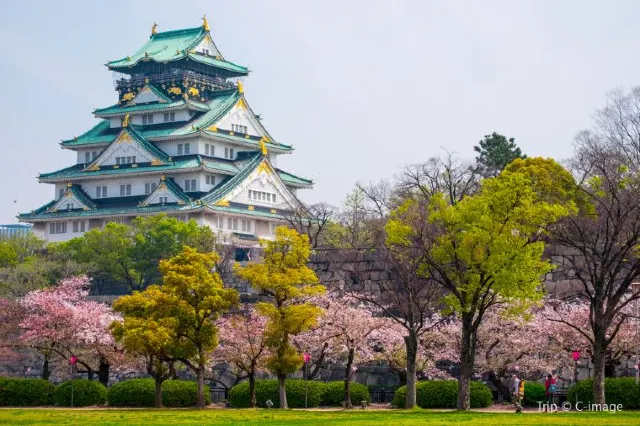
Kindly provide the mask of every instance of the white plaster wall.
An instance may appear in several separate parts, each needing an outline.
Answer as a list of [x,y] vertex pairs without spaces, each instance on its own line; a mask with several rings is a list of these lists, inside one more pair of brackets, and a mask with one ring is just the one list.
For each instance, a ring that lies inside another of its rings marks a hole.
[[255,125],[253,120],[250,119],[250,114],[249,109],[241,108],[237,105],[232,108],[232,110],[223,117],[217,124],[217,128],[228,130],[234,130],[232,126],[233,124],[247,126],[247,134],[255,136],[263,136],[262,132]]
[[[54,234],[49,233],[50,227],[49,223],[45,223],[44,229],[43,236],[48,242],[62,242],[74,238],[81,236],[85,233],[81,232],[73,232],[73,221],[66,221],[66,233]],[[77,221],[79,222],[81,221],[85,223],[85,232],[89,230],[89,221],[86,219],[79,220]],[[77,228],[80,229],[80,224]]]

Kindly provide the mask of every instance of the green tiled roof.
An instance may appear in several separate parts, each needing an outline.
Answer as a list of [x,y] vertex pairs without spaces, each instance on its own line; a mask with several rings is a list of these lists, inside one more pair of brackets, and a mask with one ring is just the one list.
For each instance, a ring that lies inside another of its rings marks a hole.
[[257,152],[252,153],[246,153],[244,164],[241,171],[234,176],[227,179],[222,182],[217,186],[214,189],[201,199],[202,202],[210,203],[214,203],[220,199],[234,188],[246,178],[252,171],[256,169],[263,160],[263,156]]
[[208,33],[203,27],[191,28],[157,33],[152,35],[146,43],[135,53],[131,56],[118,60],[108,62],[107,65],[111,70],[120,70],[128,67],[132,67],[142,61],[152,61],[164,63],[176,61],[188,58],[201,63],[242,75],[248,75],[248,68],[224,60],[189,52],[194,48],[205,38]]
[[226,174],[233,173],[236,169],[233,165],[229,166],[229,161],[222,160],[218,161],[214,159],[204,160],[198,155],[187,156],[174,158],[169,164],[153,166],[148,163],[139,163],[136,168],[129,165],[120,165],[117,169],[113,166],[101,166],[99,170],[90,171],[90,170],[85,171],[85,164],[78,164],[53,172],[40,174],[39,179],[44,182],[64,181],[73,179],[84,178],[89,178],[97,176],[130,176],[145,173],[159,173],[203,167],[209,169],[213,172],[218,172]]
[[264,208],[260,208],[255,205],[253,210],[249,210],[248,205],[236,203],[232,203],[228,206],[207,205],[207,208],[213,211],[235,214],[241,214],[256,217],[263,218],[278,219],[282,219],[285,213],[284,211],[280,210],[275,210],[276,212],[272,214],[271,209]]
[[209,111],[206,113],[198,117],[187,126],[182,126],[171,133],[171,136],[191,134],[195,132],[194,128],[201,128],[211,126],[213,125],[228,112],[229,112],[242,95],[235,89],[233,90],[225,90],[221,96],[218,96],[209,102]]
[[92,199],[86,193],[81,187],[80,185],[73,184],[69,189],[72,194],[82,203],[89,208],[94,209],[96,206]]
[[313,180],[303,178],[276,168],[276,171],[281,180],[286,184],[297,186],[309,186],[313,185]]
[[137,215],[152,214],[165,212],[180,211],[182,210],[187,211],[194,209],[188,205],[167,204],[146,206],[144,207],[128,206],[108,207],[90,210],[75,210],[69,211],[65,210],[61,210],[57,212],[47,212],[47,210],[55,201],[55,200],[29,213],[22,213],[18,215],[19,220],[28,221],[32,221],[81,217],[88,217],[86,218],[105,216],[120,216],[129,215],[133,213]]
[[137,104],[129,106],[118,104],[113,105],[109,107],[94,110],[94,116],[101,118],[106,118],[122,116],[132,113],[169,111],[173,110],[180,109],[186,106],[190,109],[203,112],[209,111],[210,107],[204,103],[196,101],[192,101],[178,100],[178,101],[167,103],[159,103]]
[[136,126],[132,126],[130,125],[122,130],[127,133],[148,152],[152,154],[153,156],[166,163],[170,163],[170,157],[163,151],[157,148],[155,144],[149,142],[137,131]]

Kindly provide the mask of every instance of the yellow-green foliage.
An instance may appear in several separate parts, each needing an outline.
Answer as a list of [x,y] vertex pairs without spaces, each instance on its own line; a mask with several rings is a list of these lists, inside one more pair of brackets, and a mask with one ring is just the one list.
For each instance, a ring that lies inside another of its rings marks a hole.
[[264,259],[262,263],[250,263],[245,267],[237,267],[236,271],[238,275],[248,281],[254,288],[272,297],[273,303],[262,302],[257,305],[258,311],[268,319],[266,330],[266,344],[273,349],[273,354],[267,361],[267,366],[275,375],[282,376],[297,371],[303,363],[301,355],[290,345],[289,338],[313,327],[322,310],[311,304],[302,302],[301,298],[317,295],[324,292],[324,287],[320,285],[314,271],[306,266],[310,253],[309,241],[307,235],[300,235],[294,230],[283,227],[277,227],[275,241],[263,241]]
[[124,315],[124,322],[115,322],[112,326],[114,336],[124,344],[126,350],[142,355],[161,357],[178,357],[185,358],[196,357],[196,363],[204,362],[204,353],[217,347],[217,329],[214,323],[221,313],[237,303],[238,295],[234,289],[225,289],[221,280],[217,273],[211,272],[218,258],[216,253],[200,253],[189,247],[185,247],[181,253],[169,259],[160,262],[160,270],[164,277],[162,286],[152,285],[142,292],[135,292],[131,295],[120,297],[114,304],[114,309]]

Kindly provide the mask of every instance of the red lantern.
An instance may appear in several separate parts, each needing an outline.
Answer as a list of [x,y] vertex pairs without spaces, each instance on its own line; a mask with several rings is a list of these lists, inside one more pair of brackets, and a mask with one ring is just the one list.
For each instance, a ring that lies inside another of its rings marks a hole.
[[573,351],[572,353],[573,359],[574,361],[578,361],[580,357],[580,352],[578,351]]
[[75,356],[71,356],[69,360],[70,365],[76,365],[77,363],[77,357]]
[[303,353],[303,357],[304,361],[305,364],[309,363],[310,359],[310,354],[308,353]]

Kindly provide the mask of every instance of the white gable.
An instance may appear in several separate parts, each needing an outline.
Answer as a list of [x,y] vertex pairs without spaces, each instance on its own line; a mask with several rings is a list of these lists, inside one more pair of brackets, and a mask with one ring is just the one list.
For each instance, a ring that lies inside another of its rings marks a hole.
[[242,97],[231,110],[216,123],[216,127],[225,130],[234,131],[234,125],[246,126],[247,130],[247,134],[255,136],[268,136],[247,105]]
[[196,53],[201,53],[208,54],[209,56],[222,57],[219,51],[216,47],[211,38],[209,34],[193,49]]
[[114,142],[108,146],[88,168],[90,170],[96,167],[104,165],[113,165],[117,164],[117,157],[131,157],[131,161],[126,161],[132,163],[156,163],[163,164],[160,160],[156,158],[147,151],[128,134],[125,132],[121,132]]
[[161,182],[151,194],[144,200],[140,204],[140,206],[154,205],[166,203],[173,203],[184,204],[184,201],[179,199],[169,190],[164,182]]
[[70,189],[68,189],[58,202],[53,205],[48,211],[62,211],[70,209],[79,209],[81,208],[87,210],[90,208],[82,202],[72,193]]
[[[299,202],[278,176],[268,162],[265,160],[240,184],[235,187],[231,192],[224,197],[223,201],[228,201],[251,205],[267,207],[271,207],[275,209],[294,210],[299,207]],[[270,201],[274,198],[268,196],[260,197],[259,194],[266,194],[275,195],[275,202]],[[252,194],[248,193],[252,190]]]
[[149,86],[145,86],[135,97],[130,103],[129,105],[142,104],[157,102],[167,102],[161,98],[152,91]]

